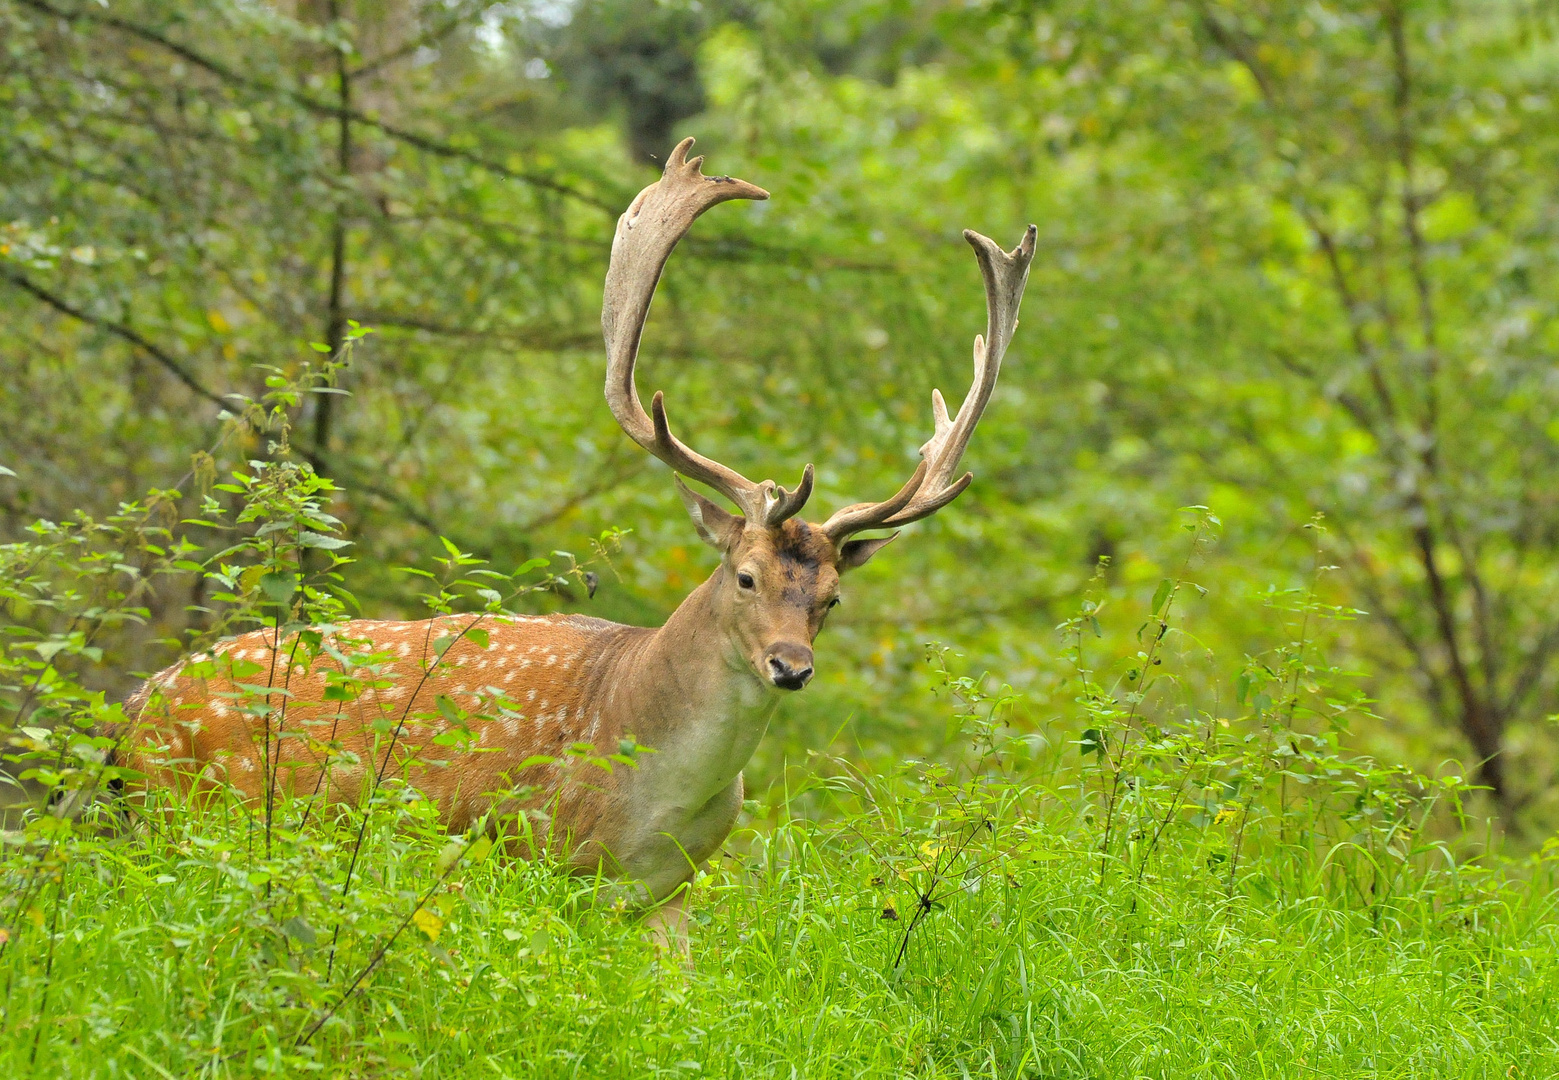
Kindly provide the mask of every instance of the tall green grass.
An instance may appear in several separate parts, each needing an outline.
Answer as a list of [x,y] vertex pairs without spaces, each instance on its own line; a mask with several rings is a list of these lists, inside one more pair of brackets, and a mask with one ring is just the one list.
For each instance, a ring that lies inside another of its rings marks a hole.
[[[129,718],[90,685],[115,663],[114,641],[151,620],[148,599],[158,581],[180,575],[210,585],[203,616],[177,646],[189,653],[235,627],[265,625],[302,642],[305,661],[349,606],[327,483],[287,458],[286,420],[300,390],[280,377],[272,395],[233,421],[276,434],[269,457],[202,497],[197,518],[173,521],[177,495],[159,492],[104,522],[40,523],[28,541],[0,548],[0,717],[11,800],[0,863],[0,1066],[9,1076],[345,1076],[1526,1077],[1559,1075],[1554,844],[1521,862],[1498,857],[1467,815],[1462,776],[1424,776],[1351,753],[1349,727],[1374,709],[1323,656],[1321,627],[1354,614],[1325,603],[1322,534],[1312,583],[1262,597],[1274,629],[1271,647],[1233,663],[1201,655],[1187,614],[1216,516],[1188,508],[1186,563],[1133,611],[1110,613],[1092,592],[1056,637],[1073,668],[1072,701],[1044,725],[1031,722],[996,676],[964,670],[955,653],[933,646],[926,653],[949,738],[945,755],[884,766],[820,752],[747,807],[742,825],[694,885],[692,963],[659,952],[603,883],[507,856],[501,837],[524,822],[494,822],[464,838],[443,835],[435,808],[394,774],[333,813],[285,792],[257,807],[220,788],[191,803],[165,792],[146,803],[104,797],[123,769],[107,763]],[[428,600],[434,611],[500,607],[562,578],[554,565],[496,575],[452,548]],[[1102,653],[1101,618],[1140,623],[1127,653]],[[581,747],[576,770],[635,767],[632,747],[606,758]],[[270,725],[270,698],[261,687],[236,704]]]
[[[42,924],[20,926],[4,957],[6,1037],[0,1045],[7,1076],[421,1075],[426,1076],[944,1076],[948,1077],[1547,1076],[1559,1074],[1559,952],[1547,868],[1535,883],[1484,873],[1425,883],[1367,907],[1321,893],[1289,895],[1257,865],[1232,897],[1198,851],[1175,843],[1141,884],[1122,874],[1099,881],[1094,830],[1058,800],[1046,816],[1025,821],[1022,854],[1002,859],[989,843],[968,847],[940,877],[906,857],[902,879],[881,858],[902,837],[869,817],[817,821],[788,815],[745,831],[698,885],[690,972],[647,945],[633,918],[588,901],[594,884],[495,856],[457,869],[428,901],[437,930],[411,929],[309,1044],[296,1045],[333,997],[322,987],[327,934],[265,919],[262,888],[232,869],[232,853],[194,834],[166,846],[141,836],[61,863],[57,883],[41,899]],[[387,831],[374,835],[362,888],[386,906],[410,911],[438,877],[439,841]],[[356,973],[372,956],[366,940],[338,962]],[[934,904],[910,930],[921,895]]]

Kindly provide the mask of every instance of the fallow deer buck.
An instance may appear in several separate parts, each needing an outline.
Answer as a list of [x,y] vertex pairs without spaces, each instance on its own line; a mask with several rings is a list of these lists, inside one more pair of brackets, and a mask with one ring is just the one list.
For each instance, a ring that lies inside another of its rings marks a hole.
[[[710,487],[739,508],[735,515],[674,480],[699,535],[721,555],[718,569],[658,628],[632,627],[575,615],[537,617],[461,615],[416,622],[353,621],[330,631],[344,639],[365,640],[379,656],[378,685],[353,702],[328,701],[326,672],[295,665],[290,643],[264,629],[224,641],[213,652],[271,674],[264,686],[285,688],[285,716],[236,708],[230,675],[191,676],[176,666],[151,679],[129,706],[142,723],[125,762],[156,788],[232,784],[244,798],[259,800],[276,786],[338,802],[354,800],[392,769],[436,801],[451,832],[464,830],[494,808],[495,792],[526,790],[522,809],[576,869],[634,884],[658,931],[685,946],[684,885],[727,838],[743,800],[742,774],[783,692],[803,689],[814,673],[813,642],[838,597],[840,573],[860,566],[898,534],[856,539],[864,531],[893,529],[933,514],[964,492],[973,474],[958,475],[959,462],[995,386],[1004,351],[1013,334],[1036,240],[1034,225],[1011,254],[977,232],[965,231],[983,273],[988,309],[987,332],[974,340],[974,383],[954,417],[933,390],[934,431],[909,482],[886,501],[849,505],[817,525],[797,519],[813,488],[812,464],[794,489],[752,480],[690,448],[671,433],[661,392],[644,411],[635,387],[634,364],[651,299],[668,255],[701,213],[728,199],[767,199],[767,192],[740,179],[703,175],[688,138],[674,148],[661,179],[639,193],[617,224],[605,286],[603,324],[608,360],[605,392],[611,411],[628,436],[679,474]],[[636,764],[573,783],[558,764],[524,764],[538,755],[561,758],[577,743],[616,748],[624,738],[651,749]],[[440,696],[480,716],[497,694],[512,705],[479,724],[476,741],[487,753],[451,754],[431,744],[440,729]],[[310,739],[280,737],[287,730],[312,732]]]

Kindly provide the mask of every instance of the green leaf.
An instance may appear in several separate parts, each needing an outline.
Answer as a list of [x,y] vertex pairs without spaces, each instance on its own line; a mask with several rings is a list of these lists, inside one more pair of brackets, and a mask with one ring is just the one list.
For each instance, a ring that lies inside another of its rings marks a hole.
[[335,550],[352,545],[352,541],[304,530],[299,532],[299,543],[302,547],[329,550]]
[[70,644],[67,640],[54,639],[37,643],[31,647],[45,660],[50,660],[60,652],[68,648]]
[[285,935],[294,939],[306,946],[313,946],[317,939],[317,931],[305,920],[299,916],[293,916],[283,923],[281,929]]
[[467,845],[463,839],[457,838],[446,844],[440,852],[436,860],[435,873],[441,876],[450,871],[462,857],[466,849]]
[[466,631],[465,637],[484,650],[488,648],[490,640],[488,631],[484,629],[476,627],[472,627]]
[[266,597],[279,604],[289,603],[297,588],[297,579],[295,575],[288,573],[266,572],[259,580],[259,587]]
[[1093,755],[1102,756],[1104,751],[1104,736],[1098,728],[1089,728],[1083,732],[1079,739],[1080,753],[1084,756]]
[[1172,580],[1165,579],[1159,585],[1152,599],[1151,613],[1157,616],[1161,613],[1174,588]]
[[308,347],[319,353],[327,354],[331,352],[331,347],[327,344],[319,342],[310,342]]

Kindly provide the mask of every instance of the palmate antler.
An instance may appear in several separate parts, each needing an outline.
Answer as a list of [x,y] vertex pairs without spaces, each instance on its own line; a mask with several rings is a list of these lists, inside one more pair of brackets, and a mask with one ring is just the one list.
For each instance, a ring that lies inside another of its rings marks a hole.
[[[815,470],[808,464],[796,489],[784,489],[771,480],[755,483],[723,464],[698,454],[670,433],[661,392],[652,397],[653,418],[645,413],[635,387],[634,368],[644,323],[663,267],[673,248],[701,213],[730,199],[768,199],[768,192],[742,180],[701,174],[702,157],[686,159],[694,139],[681,141],[668,159],[662,178],[642,191],[618,221],[605,288],[602,320],[609,360],[605,393],[614,417],[635,442],[680,473],[714,488],[738,506],[747,520],[773,528],[801,510],[812,492]],[[988,312],[987,333],[974,339],[974,382],[956,415],[950,419],[940,392],[933,390],[934,435],[921,448],[922,461],[908,482],[893,497],[883,502],[854,504],[835,513],[821,528],[837,545],[861,530],[899,526],[931,515],[957,497],[972,481],[972,472],[953,479],[970,438],[992,394],[1005,351],[1015,328],[1038,230],[1030,224],[1022,242],[1010,254],[982,235],[966,229],[964,236],[975,249],[985,283]]]
[[809,463],[797,488],[788,491],[771,480],[755,483],[723,464],[698,454],[670,433],[661,391],[652,398],[653,421],[644,411],[635,387],[634,368],[645,319],[662,270],[670,252],[700,214],[714,205],[733,199],[767,200],[768,192],[739,179],[701,174],[702,157],[686,159],[694,140],[687,137],[671,152],[661,179],[640,192],[618,222],[605,286],[602,321],[609,361],[605,390],[609,407],[622,428],[638,444],[678,472],[714,488],[738,506],[747,520],[774,527],[801,510],[812,492],[814,471]]
[[1020,244],[1009,254],[988,238],[970,229],[962,233],[975,251],[985,283],[988,314],[987,334],[976,336],[973,349],[974,381],[956,415],[950,420],[940,390],[932,390],[934,434],[921,448],[922,463],[908,483],[893,497],[883,502],[855,504],[835,512],[821,528],[838,544],[855,532],[907,524],[931,515],[955,499],[973,481],[972,471],[953,479],[974,430],[994,390],[1004,354],[1018,323],[1018,313],[1037,239],[1037,227],[1030,224]]

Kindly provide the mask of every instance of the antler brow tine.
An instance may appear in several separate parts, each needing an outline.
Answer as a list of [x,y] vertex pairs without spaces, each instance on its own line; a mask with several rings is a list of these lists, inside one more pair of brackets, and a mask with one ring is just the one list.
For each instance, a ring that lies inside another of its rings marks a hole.
[[605,394],[614,417],[636,443],[683,475],[708,485],[735,503],[749,521],[773,527],[800,511],[812,491],[814,474],[809,463],[797,488],[785,489],[769,479],[756,484],[726,465],[696,453],[670,433],[661,392],[652,399],[653,418],[644,412],[635,384],[634,369],[645,320],[661,273],[673,248],[700,215],[717,204],[734,199],[766,200],[769,196],[762,188],[732,177],[702,175],[702,157],[686,158],[695,140],[686,137],[669,155],[662,178],[639,193],[618,221],[604,290],[602,322],[608,358]]
[[867,529],[896,527],[927,517],[955,499],[971,482],[974,474],[966,472],[954,479],[967,445],[995,387],[1003,356],[1017,325],[1018,313],[1037,239],[1037,226],[1030,224],[1017,248],[1005,253],[994,241],[970,229],[962,233],[975,251],[985,285],[988,318],[986,333],[975,337],[973,355],[974,379],[956,415],[950,419],[941,393],[932,390],[933,435],[920,449],[922,460],[913,477],[895,496],[881,503],[858,503],[835,512],[821,527],[837,545],[850,535]]

